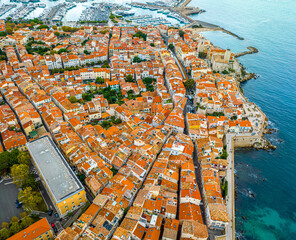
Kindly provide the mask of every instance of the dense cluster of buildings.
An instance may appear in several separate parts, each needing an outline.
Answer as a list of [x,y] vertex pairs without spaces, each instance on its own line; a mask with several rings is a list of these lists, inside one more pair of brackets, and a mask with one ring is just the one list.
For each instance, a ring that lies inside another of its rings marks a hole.
[[[245,111],[245,101],[236,84],[235,75],[240,73],[238,62],[230,51],[218,49],[197,33],[188,29],[181,35],[178,29],[170,29],[163,24],[156,27],[86,27],[67,35],[60,29],[55,30],[19,28],[14,34],[0,38],[0,43],[9,60],[0,62],[1,76],[0,88],[4,101],[0,108],[0,129],[4,150],[28,148],[44,184],[50,188],[54,205],[61,215],[78,208],[86,201],[83,188],[68,165],[74,167],[85,176],[85,184],[95,197],[89,208],[69,227],[61,231],[55,239],[146,239],[158,239],[175,240],[180,233],[181,239],[208,239],[208,229],[224,230],[229,220],[220,184],[227,169],[223,139],[226,133],[252,133],[253,127]],[[195,82],[193,103],[197,110],[192,113],[187,112],[187,99],[184,76],[180,68],[181,63]],[[46,55],[29,54],[25,46],[33,38],[33,44],[51,48]],[[168,43],[174,45],[175,53],[171,52],[163,40],[164,34],[168,39]],[[63,197],[70,194],[75,200],[65,203]],[[45,171],[48,160],[53,171]],[[83,191],[84,200],[77,195]],[[199,58],[201,51],[206,59]]]

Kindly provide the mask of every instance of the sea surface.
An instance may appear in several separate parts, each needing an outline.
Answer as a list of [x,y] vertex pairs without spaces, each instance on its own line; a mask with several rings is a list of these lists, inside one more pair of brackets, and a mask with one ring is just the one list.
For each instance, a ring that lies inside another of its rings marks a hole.
[[216,45],[223,48],[231,48],[234,52],[245,51],[247,46],[253,46],[259,49],[259,53],[241,57],[240,62],[251,72],[258,74],[259,78],[248,81],[243,84],[245,95],[249,100],[256,103],[269,118],[270,127],[279,130],[267,137],[278,147],[275,151],[259,151],[252,149],[239,149],[235,151],[235,162],[237,195],[236,204],[236,233],[242,239],[270,240],[279,239],[288,240],[296,239],[296,98],[296,39],[295,16],[296,0],[223,0],[193,0],[190,5],[199,7],[207,11],[193,18],[216,24],[239,35],[246,39],[242,41],[221,32],[208,32],[203,34]]

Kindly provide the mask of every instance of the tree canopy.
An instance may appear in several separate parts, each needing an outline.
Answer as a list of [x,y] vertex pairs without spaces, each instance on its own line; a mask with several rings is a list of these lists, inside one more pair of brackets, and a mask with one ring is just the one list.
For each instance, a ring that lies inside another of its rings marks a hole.
[[14,150],[10,152],[6,151],[0,153],[0,171],[6,171],[15,164],[19,163],[18,162],[17,156],[19,155],[20,151],[17,149]]
[[18,195],[19,200],[23,202],[24,206],[29,210],[37,210],[38,208],[38,206],[43,200],[41,195],[40,192],[32,191],[34,190],[30,187],[28,187],[23,190],[20,191]]
[[172,51],[174,51],[175,48],[173,44],[171,42],[168,46],[168,48]]
[[195,81],[193,79],[189,79],[185,81],[184,84],[185,88],[188,90],[193,90],[195,85]]
[[129,73],[126,77],[126,82],[134,82],[133,76],[130,74]]
[[74,96],[70,96],[69,99],[70,102],[73,103],[77,103],[78,101],[76,97]]
[[13,181],[19,188],[23,183],[24,179],[29,175],[29,166],[25,164],[16,164],[11,167],[11,176],[13,177]]
[[46,29],[44,28],[48,29],[50,28],[46,25],[42,24],[36,28],[39,29]]
[[137,33],[132,36],[135,37],[141,38],[145,41],[146,41],[147,35],[148,34],[141,32],[143,31],[137,31]]
[[103,84],[104,83],[104,79],[101,77],[97,77],[95,83],[98,84]]
[[26,151],[22,151],[24,152],[20,152],[17,157],[18,163],[20,164],[24,164],[30,166],[31,162],[31,158],[28,152]]

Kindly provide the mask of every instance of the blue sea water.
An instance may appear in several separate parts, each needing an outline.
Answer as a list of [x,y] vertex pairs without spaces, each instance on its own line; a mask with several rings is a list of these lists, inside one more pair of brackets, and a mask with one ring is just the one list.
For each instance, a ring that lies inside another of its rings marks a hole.
[[[235,151],[235,160],[237,196],[236,203],[236,232],[243,239],[262,239],[266,240],[281,239],[289,240],[296,239],[296,116],[296,41],[295,16],[296,0],[223,0],[193,0],[190,5],[199,7],[207,11],[193,18],[216,24],[239,35],[246,39],[242,41],[221,32],[208,32],[203,34],[216,45],[223,48],[231,48],[234,52],[245,51],[247,46],[253,46],[259,49],[259,53],[241,57],[240,61],[249,71],[254,72],[260,76],[243,84],[245,95],[249,100],[255,102],[265,113],[269,119],[272,127],[279,130],[267,137],[278,147],[275,151],[259,151],[252,149],[240,149]],[[254,193],[255,199],[249,194]]]

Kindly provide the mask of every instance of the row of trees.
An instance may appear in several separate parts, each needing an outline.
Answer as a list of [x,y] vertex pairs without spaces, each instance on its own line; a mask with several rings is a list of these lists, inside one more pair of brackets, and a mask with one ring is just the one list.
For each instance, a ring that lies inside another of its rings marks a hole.
[[0,231],[0,238],[1,240],[3,239],[4,240],[15,234],[28,227],[36,221],[38,219],[28,216],[27,212],[22,212],[20,215],[20,220],[19,218],[15,216],[11,219],[10,223],[6,222],[2,222],[1,227],[2,228]]
[[135,57],[134,55],[133,62],[138,63],[146,61],[146,59],[142,59],[138,56],[136,55]]
[[29,168],[31,164],[31,160],[30,156],[28,152],[19,152],[17,159],[18,163],[14,164],[11,168],[11,176],[13,177],[13,181],[16,185],[22,189],[19,193],[18,195],[18,199],[22,202],[23,202],[24,207],[29,210],[39,210],[39,209],[38,205],[43,201],[42,197],[38,189],[39,185],[36,181],[35,176],[29,172]]
[[1,50],[3,49],[0,49],[0,50],[0,61],[4,61],[3,60],[7,61],[7,56],[5,52]]
[[109,128],[113,125],[117,125],[123,122],[122,121],[122,120],[118,118],[117,120],[115,117],[116,116],[112,116],[110,120],[106,120],[100,123],[100,124],[103,128],[107,130]]

